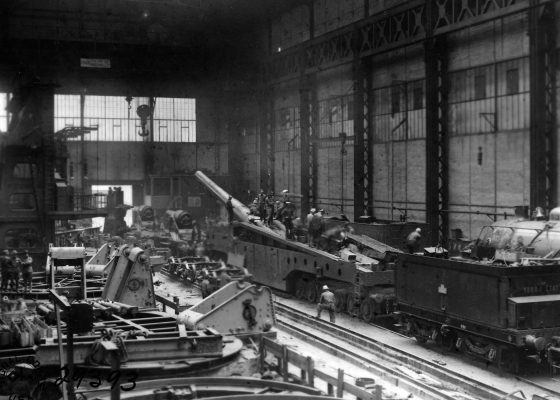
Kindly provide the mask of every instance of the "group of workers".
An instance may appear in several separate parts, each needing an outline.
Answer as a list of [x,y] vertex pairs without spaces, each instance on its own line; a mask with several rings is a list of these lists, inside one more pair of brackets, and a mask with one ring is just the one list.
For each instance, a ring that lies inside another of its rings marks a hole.
[[[288,190],[283,190],[281,200],[277,200],[274,192],[270,191],[268,195],[262,190],[249,206],[250,214],[258,216],[262,222],[272,228],[275,219],[281,222],[284,226],[286,230],[286,239],[294,239],[294,220],[296,211],[295,206],[288,198]],[[233,206],[231,202],[231,195],[226,203],[226,208],[228,212],[230,224],[233,220]]]
[[281,203],[275,199],[274,192],[270,191],[267,195],[262,188],[260,192],[257,196],[253,201],[253,207],[251,208],[255,215],[257,215],[260,217],[261,221],[265,222],[268,226],[272,226],[275,218],[278,219],[277,215],[281,207]]
[[10,251],[5,249],[0,257],[1,291],[5,293],[9,289],[16,292],[19,292],[19,287],[20,275],[23,281],[23,289],[26,293],[31,290],[32,283],[33,263],[33,259],[26,250],[24,255],[21,259],[17,250]]

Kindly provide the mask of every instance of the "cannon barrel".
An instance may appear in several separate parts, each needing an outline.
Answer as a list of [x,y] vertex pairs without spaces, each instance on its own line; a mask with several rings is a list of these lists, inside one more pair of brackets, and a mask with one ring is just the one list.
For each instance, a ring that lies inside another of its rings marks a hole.
[[139,206],[133,207],[133,213],[137,213],[143,222],[144,221],[153,221],[155,216],[154,209],[150,206],[146,205],[143,205]]
[[167,210],[166,213],[169,218],[174,219],[179,229],[187,229],[192,227],[193,221],[192,215],[189,212],[181,210]]
[[[202,172],[200,171],[196,171],[195,176],[213,195],[225,205],[230,195],[230,194],[223,189]],[[234,215],[236,219],[242,222],[251,222],[257,225],[263,227],[267,227],[257,218],[251,218],[249,208],[235,198],[232,198],[232,202]]]

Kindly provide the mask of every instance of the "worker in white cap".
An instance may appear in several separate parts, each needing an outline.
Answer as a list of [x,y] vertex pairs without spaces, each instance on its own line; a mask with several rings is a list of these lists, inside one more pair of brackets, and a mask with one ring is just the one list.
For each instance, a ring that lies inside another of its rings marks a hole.
[[230,282],[232,281],[232,280],[231,276],[227,273],[227,267],[225,263],[221,260],[220,259],[222,266],[215,271],[218,273],[218,277],[217,277],[219,285],[220,288],[226,285]]
[[335,303],[334,305],[335,298],[334,293],[330,291],[328,285],[323,285],[321,294],[317,308],[317,318],[321,318],[321,312],[324,310],[329,310],[330,323],[335,323]]
[[408,235],[406,243],[407,249],[410,254],[413,254],[418,251],[418,250],[420,246],[421,234],[421,228],[417,228],[412,232]]

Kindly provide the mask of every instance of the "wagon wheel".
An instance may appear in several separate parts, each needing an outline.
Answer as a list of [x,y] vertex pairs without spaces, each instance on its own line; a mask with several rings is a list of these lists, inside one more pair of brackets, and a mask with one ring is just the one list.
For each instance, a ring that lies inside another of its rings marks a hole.
[[514,350],[504,349],[500,349],[501,353],[501,359],[500,363],[499,368],[504,370],[510,373],[517,374],[519,373],[520,367],[519,363],[520,361],[520,354]]
[[360,316],[363,320],[367,322],[371,322],[374,319],[375,315],[375,304],[373,300],[369,298],[363,301],[360,307]]
[[423,336],[417,335],[414,336],[417,342],[421,344],[425,344],[427,342],[427,338]]
[[457,338],[458,338],[455,332],[451,331],[447,332],[447,333],[442,335],[441,342],[442,346],[446,351],[450,352],[454,351],[458,351],[456,346]]
[[347,297],[346,308],[346,312],[351,315],[353,314],[354,310],[354,298],[352,295],[348,295]]
[[338,291],[340,292],[335,292],[335,311],[340,313],[344,311],[346,306],[346,294],[343,292]]
[[303,279],[299,278],[296,282],[295,294],[296,298],[303,300],[306,299],[306,283]]
[[308,281],[305,286],[306,298],[309,302],[314,303],[317,301],[317,289],[314,281]]

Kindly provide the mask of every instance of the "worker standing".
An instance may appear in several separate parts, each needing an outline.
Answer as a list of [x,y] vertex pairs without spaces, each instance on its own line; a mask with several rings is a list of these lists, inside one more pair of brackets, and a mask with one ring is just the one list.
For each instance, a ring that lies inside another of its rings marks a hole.
[[0,264],[1,280],[2,278],[1,285],[1,289],[3,293],[7,290],[10,271],[10,268],[11,260],[9,256],[9,250],[3,250],[2,254],[0,257]]
[[19,288],[19,280],[21,269],[21,260],[18,256],[18,252],[14,249],[11,254],[11,260],[12,262],[9,268],[9,276],[11,281],[10,285],[13,290],[15,285],[15,291],[17,292]]
[[207,296],[211,294],[209,276],[208,270],[204,267],[201,272],[201,279],[200,286],[202,298],[206,298]]
[[191,241],[192,243],[196,243],[200,242],[202,238],[200,226],[196,219],[193,219],[192,224],[191,237]]
[[30,292],[32,286],[33,264],[33,260],[28,251],[26,251],[21,265],[24,292],[28,293],[28,287]]
[[311,208],[309,213],[307,214],[306,219],[306,228],[309,229],[310,224],[313,217],[316,212],[316,210],[315,208]]
[[218,278],[219,287],[221,288],[228,284],[228,283],[232,281],[232,279],[226,271],[227,269],[226,265],[222,261],[222,266],[216,271],[219,273]]
[[335,298],[334,293],[330,291],[327,285],[322,286],[322,291],[317,308],[317,318],[321,318],[321,312],[324,310],[328,310],[331,323],[335,323],[335,303],[334,305]]
[[291,202],[287,201],[286,201],[283,208],[281,212],[282,223],[284,224],[286,231],[286,239],[290,240],[294,239],[293,232],[294,228],[292,210],[292,206]]
[[274,193],[273,191],[270,191],[268,196],[266,197],[267,217],[267,224],[270,228],[273,225],[274,221],[276,204]]
[[261,190],[257,198],[258,202],[258,208],[259,216],[262,222],[265,223],[266,221],[266,212],[267,208],[266,203],[267,196],[265,195],[264,190],[261,189]]
[[226,204],[226,209],[228,213],[228,220],[229,224],[232,224],[234,217],[234,210],[232,202],[232,196],[229,196],[227,201]]
[[407,249],[410,254],[414,254],[418,250],[420,246],[421,234],[421,230],[420,228],[416,228],[416,230],[412,232],[408,235],[406,243]]
[[314,214],[310,222],[308,231],[310,236],[310,240],[309,245],[312,247],[317,247],[320,238],[324,230],[323,211],[322,209]]

